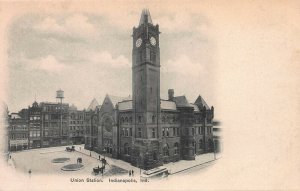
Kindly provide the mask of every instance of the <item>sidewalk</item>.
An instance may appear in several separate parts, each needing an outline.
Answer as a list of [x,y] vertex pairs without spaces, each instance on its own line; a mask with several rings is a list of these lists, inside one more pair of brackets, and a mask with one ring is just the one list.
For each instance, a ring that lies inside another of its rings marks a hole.
[[191,168],[205,164],[215,161],[215,157],[214,153],[208,153],[204,154],[198,155],[195,157],[195,160],[181,160],[177,162],[172,162],[162,165],[167,168],[170,174],[170,175],[178,173]]
[[[214,154],[215,153],[206,153],[208,154],[197,155],[195,159],[196,160],[181,160],[177,162],[173,162],[166,164],[162,165],[168,169],[170,174],[174,174],[200,165],[215,161]],[[140,171],[140,169],[134,166],[133,166],[129,163],[121,160],[108,157],[105,157],[106,161],[107,159],[108,164],[117,166],[122,168],[126,170],[134,170],[136,173]],[[77,152],[90,156],[90,152],[91,153],[91,157],[96,159],[97,161],[99,158],[99,154],[93,151],[91,151],[84,149],[84,145],[76,145],[75,147]],[[105,156],[100,154],[101,158]],[[81,151],[80,149],[81,146]],[[217,159],[219,158],[218,156]]]

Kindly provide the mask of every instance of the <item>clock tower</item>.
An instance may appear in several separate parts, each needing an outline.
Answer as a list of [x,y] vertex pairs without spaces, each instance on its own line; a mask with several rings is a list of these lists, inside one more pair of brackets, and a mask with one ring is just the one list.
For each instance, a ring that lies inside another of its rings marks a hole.
[[160,162],[161,148],[160,108],[160,60],[159,37],[159,25],[153,25],[149,10],[143,9],[138,27],[134,27],[132,36],[133,38],[132,63],[132,78],[133,112],[134,131],[135,153],[136,157],[133,161],[142,159],[144,162],[144,168],[151,168]]

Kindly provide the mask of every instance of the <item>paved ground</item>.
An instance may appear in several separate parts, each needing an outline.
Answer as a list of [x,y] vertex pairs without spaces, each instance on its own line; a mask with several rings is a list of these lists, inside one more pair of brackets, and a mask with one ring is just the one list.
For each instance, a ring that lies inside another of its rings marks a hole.
[[[47,173],[73,175],[93,175],[92,170],[94,167],[101,166],[101,164],[98,159],[100,155],[95,152],[84,149],[84,145],[75,145],[76,152],[65,152],[65,146],[60,147],[56,147],[37,149],[28,150],[17,152],[11,154],[12,158],[9,162],[10,166],[15,167],[17,171],[28,173],[29,169],[35,174],[38,173]],[[195,160],[189,161],[182,160],[175,163],[169,163],[163,165],[168,169],[171,174],[193,172],[201,169],[212,164],[215,159],[215,155],[211,153],[201,155],[197,156]],[[121,160],[105,157],[109,165],[107,168],[107,175],[115,175],[126,174],[130,170],[134,170],[135,175],[139,175],[140,169],[131,165],[131,164]],[[82,157],[84,168],[78,171],[62,171],[61,167],[68,164],[72,164],[76,163],[78,157]],[[64,163],[52,163],[51,161],[56,158],[63,158],[65,157],[71,160]],[[103,158],[103,155],[100,156]]]

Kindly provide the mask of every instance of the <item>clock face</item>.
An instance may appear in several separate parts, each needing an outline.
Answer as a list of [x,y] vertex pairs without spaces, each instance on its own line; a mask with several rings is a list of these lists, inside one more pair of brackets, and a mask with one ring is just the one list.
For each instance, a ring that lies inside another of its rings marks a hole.
[[156,44],[156,39],[153,37],[151,37],[150,40],[151,45],[155,46]]
[[142,39],[140,38],[136,40],[136,47],[140,47],[142,43]]

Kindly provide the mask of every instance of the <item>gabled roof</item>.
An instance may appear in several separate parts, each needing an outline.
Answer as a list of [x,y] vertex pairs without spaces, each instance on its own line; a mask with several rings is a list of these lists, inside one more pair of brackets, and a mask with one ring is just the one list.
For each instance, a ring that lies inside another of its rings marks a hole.
[[206,109],[210,109],[210,108],[203,98],[202,99],[201,95],[199,95],[194,104],[195,104],[199,107],[200,111],[205,105]]
[[176,104],[177,107],[193,107],[188,101],[185,96],[176,96],[178,97],[174,97],[173,99]]
[[107,96],[110,100],[113,105],[114,109],[115,107],[118,102],[127,101],[132,99],[131,96],[123,97],[116,96],[110,95],[107,94]]
[[161,110],[169,110],[176,111],[177,109],[176,110],[176,105],[174,101],[165,100],[161,100]]
[[96,110],[96,109],[99,105],[96,99],[94,98],[91,102],[87,109],[88,111],[91,110]]
[[150,13],[148,9],[143,9],[140,20],[139,25],[145,24],[146,22],[152,24],[153,24],[152,21]]

